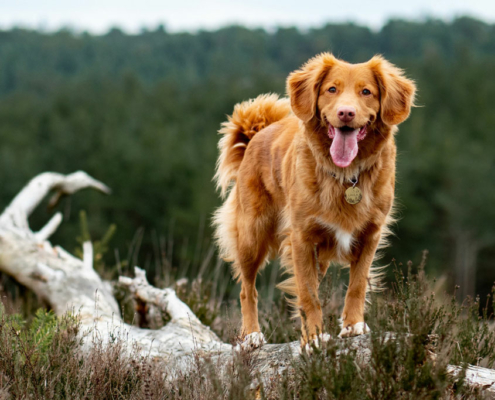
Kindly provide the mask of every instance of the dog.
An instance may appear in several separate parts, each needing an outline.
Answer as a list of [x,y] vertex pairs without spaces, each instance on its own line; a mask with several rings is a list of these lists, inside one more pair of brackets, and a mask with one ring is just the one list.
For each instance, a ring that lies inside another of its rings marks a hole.
[[280,256],[282,265],[292,277],[278,286],[294,297],[299,313],[303,318],[301,344],[308,345],[323,338],[322,312],[318,297],[318,287],[331,262],[350,266],[350,277],[343,310],[341,338],[365,334],[370,330],[364,320],[365,298],[372,275],[372,265],[378,248],[383,244],[393,220],[396,150],[394,137],[398,125],[407,119],[414,102],[416,87],[413,81],[405,77],[404,72],[379,55],[364,63],[351,64],[336,58],[331,53],[321,53],[288,76],[287,83],[288,100],[269,93],[236,105],[219,132],[222,136],[218,145],[220,153],[214,178],[224,200],[223,204],[214,214],[213,223],[221,257],[233,264],[233,275],[241,284],[242,337],[245,345],[256,347],[266,343],[258,322],[256,276],[270,258]]

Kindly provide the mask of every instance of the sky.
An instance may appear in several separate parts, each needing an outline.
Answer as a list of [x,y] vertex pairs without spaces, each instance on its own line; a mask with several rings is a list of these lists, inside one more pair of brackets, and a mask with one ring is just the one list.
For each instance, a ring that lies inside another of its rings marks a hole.
[[106,33],[111,27],[118,27],[129,33],[137,33],[144,28],[153,29],[162,24],[170,31],[196,31],[200,29],[215,29],[226,25],[241,24],[250,27],[263,27],[269,29],[278,26],[297,26],[301,28],[317,27],[329,22],[346,22],[350,21],[378,29],[390,18],[401,18],[419,20],[431,17],[449,20],[462,15],[467,15],[481,19],[491,23],[495,23],[495,0],[362,0],[246,0],[242,1],[234,0],[89,0],[80,1],[64,0],[0,0],[0,29],[6,29],[15,26],[51,31],[66,27],[79,31],[87,31],[97,34]]

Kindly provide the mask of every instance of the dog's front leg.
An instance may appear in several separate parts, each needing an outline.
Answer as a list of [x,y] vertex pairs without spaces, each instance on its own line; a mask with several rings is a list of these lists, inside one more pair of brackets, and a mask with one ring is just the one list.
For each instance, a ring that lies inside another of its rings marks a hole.
[[314,243],[310,243],[304,239],[302,234],[298,232],[292,232],[291,237],[292,255],[294,266],[294,271],[297,289],[299,311],[301,316],[302,330],[302,343],[303,345],[316,338],[317,334],[322,334],[322,311],[318,296],[318,287],[319,285],[317,268],[314,256]]
[[350,270],[350,279],[345,301],[345,304],[342,316],[343,326],[342,330],[339,335],[341,337],[347,337],[360,335],[369,332],[369,328],[364,321],[364,310],[366,291],[368,283],[370,270],[381,236],[381,227],[372,224],[361,236],[360,245],[355,258],[351,263]]

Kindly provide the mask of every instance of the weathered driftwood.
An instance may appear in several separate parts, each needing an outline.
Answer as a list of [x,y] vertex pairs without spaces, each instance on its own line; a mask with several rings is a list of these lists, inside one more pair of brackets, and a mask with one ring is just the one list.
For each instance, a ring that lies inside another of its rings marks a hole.
[[[217,350],[231,350],[231,345],[222,343],[210,329],[202,325],[186,305],[178,299],[173,290],[169,289],[162,290],[154,289],[153,295],[160,293],[160,304],[173,320],[160,330],[141,329],[123,322],[118,306],[109,283],[102,280],[93,268],[92,257],[92,247],[90,243],[84,245],[84,260],[79,259],[57,246],[52,246],[48,239],[62,220],[61,214],[57,214],[37,233],[31,232],[28,222],[29,215],[50,191],[55,191],[54,200],[65,194],[70,194],[85,188],[93,188],[109,194],[109,189],[83,172],[77,172],[68,176],[52,173],[44,173],[34,178],[15,198],[0,217],[0,270],[10,275],[20,283],[34,291],[39,297],[51,305],[56,314],[61,315],[68,311],[75,311],[80,317],[82,331],[104,342],[110,338],[120,337],[135,343],[140,346],[143,355],[159,358],[167,358],[191,353],[194,349]],[[129,284],[131,288],[144,297],[152,295],[140,290],[141,281],[145,281],[144,272],[137,270],[137,277],[130,283],[123,278],[123,282]],[[85,346],[91,346],[95,341],[89,337],[85,342]]]
[[[54,191],[51,203],[56,203],[60,197],[87,188],[93,188],[105,193],[111,192],[105,185],[80,171],[66,176],[54,173],[44,173],[34,178],[15,198],[0,216],[0,271],[8,274],[25,286],[32,290],[42,299],[51,305],[56,314],[61,315],[69,311],[79,314],[84,337],[84,350],[95,344],[119,337],[129,343],[137,355],[148,356],[157,360],[163,360],[181,370],[188,368],[193,357],[203,355],[223,366],[236,355],[232,346],[221,341],[215,333],[201,323],[186,304],[179,299],[173,289],[158,289],[148,284],[144,271],[136,267],[134,278],[120,277],[120,284],[128,288],[136,299],[160,310],[170,316],[170,322],[160,329],[155,330],[143,329],[127,324],[123,320],[109,283],[102,280],[92,267],[93,251],[90,242],[83,245],[83,260],[76,258],[58,246],[52,246],[48,239],[62,222],[62,216],[59,212],[38,232],[31,231],[28,222],[28,217],[45,196]],[[258,376],[268,379],[289,367],[299,355],[299,342],[284,344],[268,344],[256,350],[254,360],[255,370],[261,372]],[[489,393],[495,394],[495,371],[479,367],[469,366],[466,379],[472,386],[481,386]],[[356,349],[359,360],[366,362],[372,352],[369,334],[343,340],[343,352],[350,348]],[[463,368],[449,365],[449,373],[457,377]],[[387,340],[393,339],[392,333]]]

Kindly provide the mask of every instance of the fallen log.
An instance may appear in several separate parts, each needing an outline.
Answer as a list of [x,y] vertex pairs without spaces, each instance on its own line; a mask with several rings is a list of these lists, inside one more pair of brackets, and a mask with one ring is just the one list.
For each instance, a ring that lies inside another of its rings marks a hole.
[[[83,350],[89,350],[94,343],[106,343],[111,339],[119,338],[133,344],[127,348],[137,349],[136,355],[164,361],[178,369],[185,371],[195,356],[206,356],[214,360],[220,360],[222,365],[236,357],[231,344],[222,342],[210,328],[202,324],[187,305],[180,300],[172,288],[158,289],[149,284],[143,270],[136,268],[134,278],[120,277],[119,283],[127,288],[137,300],[155,307],[170,316],[171,320],[164,327],[154,330],[142,329],[124,322],[110,284],[103,281],[93,268],[92,243],[84,243],[84,260],[75,257],[60,247],[51,245],[49,238],[56,230],[62,221],[62,215],[58,212],[39,232],[34,232],[29,228],[28,217],[50,191],[55,192],[50,204],[56,203],[62,195],[69,195],[86,188],[91,188],[109,194],[109,188],[83,172],[77,172],[66,176],[54,173],[43,173],[32,179],[13,200],[0,216],[0,271],[9,275],[49,304],[58,316],[70,311],[78,314],[84,339]],[[299,357],[299,341],[285,344],[268,344],[256,350],[255,369],[266,380],[283,372]],[[483,388],[485,393],[495,395],[495,370],[468,365],[465,378],[470,386]],[[343,340],[342,352],[352,348],[360,359],[366,361],[371,355],[371,342],[368,334]],[[448,373],[455,377],[459,377],[464,369],[459,366],[448,366]],[[389,334],[387,340],[393,340],[393,334]]]

